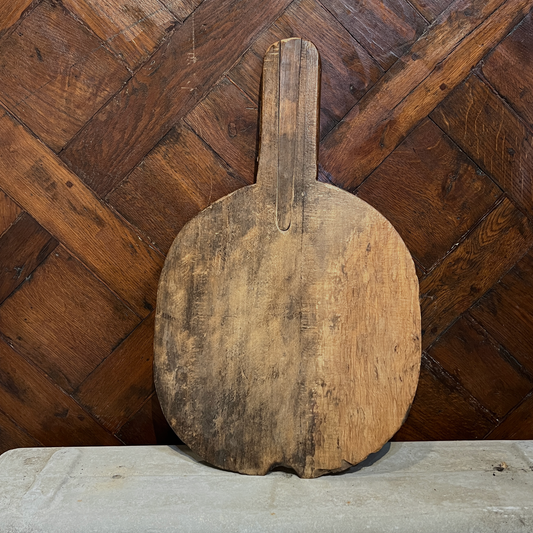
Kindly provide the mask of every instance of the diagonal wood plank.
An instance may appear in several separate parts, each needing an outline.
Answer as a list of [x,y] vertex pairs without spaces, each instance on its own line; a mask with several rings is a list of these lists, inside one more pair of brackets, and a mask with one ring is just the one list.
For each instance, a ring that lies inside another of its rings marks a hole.
[[102,42],[76,20],[57,3],[44,0],[18,26],[16,30],[0,40],[0,98],[6,107],[48,145],[57,152],[77,133],[91,116],[117,91],[131,75],[116,57],[102,46]]
[[141,320],[82,265],[60,245],[20,288],[3,303],[0,318],[0,332],[18,352],[41,369],[66,392],[72,392]]
[[163,262],[162,255],[147,245],[130,226],[97,198],[81,181],[78,177],[69,171],[55,155],[31,135],[12,117],[5,110],[1,110],[0,121],[0,186],[38,221],[43,227],[64,244],[141,316],[146,316],[154,307],[157,281]]
[[533,214],[533,138],[517,115],[484,83],[476,75],[472,75],[451,94],[431,115],[440,127],[483,169],[529,214]]
[[0,236],[12,225],[22,212],[22,209],[6,195],[4,191],[0,191]]
[[426,27],[427,23],[407,0],[367,0],[363,2],[347,2],[343,0],[321,0],[322,4],[335,15],[335,16],[381,65],[385,70],[391,67],[394,63],[413,43],[420,35]]
[[109,192],[173,126],[182,117],[205,95],[207,90],[230,68],[253,41],[254,36],[268,26],[290,2],[290,0],[275,0],[259,3],[253,0],[206,0],[199,7],[161,48],[116,97],[103,108],[72,143],[61,154],[62,159],[98,194],[102,196]]
[[428,21],[432,22],[451,4],[453,0],[410,0],[410,2]]
[[39,371],[26,361],[0,338],[0,403],[16,424],[25,429],[33,437],[46,446],[70,446],[95,444],[104,445],[117,445],[121,443],[106,431],[71,398],[53,384]]
[[24,212],[0,239],[0,302],[4,301],[7,296],[25,280],[35,269],[55,248],[58,244],[33,218]]
[[465,241],[448,256],[420,282],[420,294],[423,323],[423,348],[428,347],[454,319],[465,311],[496,283],[500,277],[518,261],[533,242],[533,234],[530,221],[505,197],[480,223],[468,236]]
[[0,454],[10,449],[21,447],[38,447],[43,445],[39,441],[32,437],[22,428],[17,425],[4,413],[0,410]]
[[[361,183],[398,145],[415,125],[438,105],[468,74],[471,68],[515,26],[527,13],[533,4],[533,0],[520,0],[506,3],[502,0],[491,0],[487,2],[480,0],[456,0],[441,14],[430,28],[415,44],[376,84],[346,116],[324,141],[321,148],[321,163],[332,181],[346,188],[352,189]],[[357,158],[356,166],[346,154],[354,154]]]
[[156,50],[162,41],[174,27],[177,21],[167,8],[157,0],[131,0],[120,2],[116,2],[108,0],[62,0],[64,6],[76,15],[94,31],[116,55],[123,59],[129,69],[135,70]]
[[82,384],[75,393],[76,399],[107,429],[114,432],[132,416],[136,414],[154,390],[153,377],[153,359],[154,313],[147,317],[113,353],[108,356]]
[[16,23],[23,15],[27,11],[37,4],[39,0],[19,0],[15,2],[4,1],[0,3],[0,34],[8,29]]
[[[492,53],[482,66],[482,73],[490,83],[498,92],[518,113],[528,124],[533,131],[533,12],[532,11],[520,24]],[[519,64],[521,68],[509,68],[509,65]]]

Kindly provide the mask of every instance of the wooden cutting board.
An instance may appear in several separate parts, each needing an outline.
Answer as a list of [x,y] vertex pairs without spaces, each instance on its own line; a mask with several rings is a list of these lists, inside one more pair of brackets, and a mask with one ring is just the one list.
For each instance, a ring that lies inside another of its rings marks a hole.
[[239,190],[209,206],[183,228],[172,245],[161,276],[157,301],[154,370],[156,388],[165,416],[179,437],[205,460],[221,468],[249,474],[263,474],[279,464],[292,468],[302,477],[308,478],[346,469],[382,447],[400,427],[412,403],[418,380],[420,361],[420,315],[417,278],[411,256],[397,232],[382,215],[354,195],[317,181],[320,60],[313,43],[291,38],[272,45],[264,58],[260,155],[256,184]]

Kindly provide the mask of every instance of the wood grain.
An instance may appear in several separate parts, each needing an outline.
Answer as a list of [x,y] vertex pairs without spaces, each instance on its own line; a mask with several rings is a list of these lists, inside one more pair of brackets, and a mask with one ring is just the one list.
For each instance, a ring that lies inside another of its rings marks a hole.
[[0,319],[0,331],[19,352],[41,369],[66,391],[72,392],[87,376],[139,322],[139,318],[62,247],[58,247],[35,273],[21,285],[20,289],[4,302]]
[[5,234],[0,237],[0,303],[14,291],[56,247],[59,243],[54,239],[31,217],[27,213],[23,213]]
[[106,198],[122,215],[147,234],[155,246],[166,254],[177,232],[193,217],[213,202],[245,185],[245,182],[240,179],[184,124],[180,124],[173,129],[118,188]]
[[169,251],[159,286],[156,319],[154,379],[164,414],[181,439],[210,463],[223,468],[251,474],[264,474],[275,465],[291,466],[301,477],[313,477],[350,467],[381,447],[398,430],[414,396],[420,360],[420,321],[417,280],[411,257],[395,230],[379,213],[357,198],[334,187],[316,181],[317,167],[319,58],[315,47],[307,41],[288,39],[272,45],[264,59],[261,146],[257,182],[211,205],[183,228]]
[[36,2],[35,0],[19,0],[16,2],[11,2],[7,1],[0,4],[0,35],[5,32],[19,20],[27,10],[31,9]]
[[430,115],[440,127],[486,172],[495,179],[506,192],[528,213],[533,213],[533,138],[528,132],[525,126],[500,98],[476,76],[472,75],[441,105]]
[[[154,55],[149,63],[139,70],[130,82],[89,123],[83,131],[61,154],[62,159],[94,190],[102,197],[113,189],[128,172],[134,168],[148,151],[205,95],[213,80],[222,76],[249,46],[255,33],[261,32],[289,4],[289,0],[275,0],[258,4],[252,0],[220,0],[202,3],[195,12]],[[135,128],[130,128],[131,121],[135,121]]]
[[514,411],[488,435],[488,439],[504,440],[508,439],[517,440],[533,440],[533,390]]
[[16,203],[12,201],[10,197],[6,195],[4,191],[0,191],[0,236],[8,229],[22,212],[22,210]]
[[533,236],[528,219],[505,197],[502,202],[482,220],[480,224],[469,234],[468,238],[421,281],[420,286],[422,315],[424,321],[423,346],[426,347],[433,342],[449,323],[473,304],[506,272],[516,263],[533,241]]
[[224,78],[206,98],[186,117],[186,121],[203,140],[213,149],[249,184],[254,183],[257,152],[258,126],[258,106],[227,78]]
[[[533,130],[533,56],[530,52],[533,48],[533,16],[530,12],[515,31],[514,31],[499,45],[482,65],[483,74],[498,92],[528,124]],[[509,64],[520,64],[518,69],[508,68]]]
[[[382,71],[365,49],[352,37],[338,21],[317,2],[313,0],[299,0],[292,3],[279,19],[255,41],[253,45],[228,75],[231,79],[257,102],[259,97],[261,69],[264,55],[271,44],[278,40],[293,37],[300,37],[314,43],[321,55],[322,80],[321,84],[320,119],[321,137],[328,133],[337,123],[382,75]],[[322,28],[326,21],[329,30],[325,33]]]
[[58,3],[44,0],[21,23],[16,30],[0,40],[0,68],[3,72],[0,94],[3,103],[53,150],[59,151],[98,109],[119,89],[129,76],[127,69],[101,45],[101,41],[69,15]]
[[462,316],[427,353],[435,360],[483,405],[489,409],[499,418],[503,417],[522,400],[533,387],[533,381],[524,376],[520,371],[508,362],[509,356],[501,346],[497,345],[479,325],[468,317]]
[[386,70],[391,67],[398,58],[404,54],[418,38],[426,27],[427,23],[410,3],[404,0],[368,0],[364,2],[346,2],[342,0],[322,0],[322,2],[381,65]]
[[462,387],[431,358],[424,354],[422,361],[419,385],[412,408],[406,421],[400,430],[393,438],[397,441],[426,440],[454,440],[463,439],[470,440],[483,438],[497,423],[496,419],[487,411]]
[[181,440],[176,435],[167,422],[164,416],[156,394],[154,393],[143,405],[139,411],[125,424],[121,428],[117,436],[123,442],[128,445],[165,444],[183,444]]
[[102,445],[116,445],[121,443],[95,422],[77,403],[46,379],[44,375],[21,357],[0,338],[0,403],[3,409],[9,412],[12,420],[45,446],[73,446],[97,444]]
[[78,17],[82,17],[84,21],[98,37],[104,41],[106,46],[125,62],[129,69],[135,70],[145,62],[159,46],[168,33],[176,24],[176,18],[157,0],[128,0],[124,2],[117,3],[109,1],[79,0],[62,0],[63,5]]
[[[323,142],[321,162],[333,182],[350,190],[356,187],[391,153],[413,128],[445,98],[469,73],[472,67],[514,27],[533,5],[533,0],[524,0],[511,4],[496,0],[488,2],[478,1],[457,0],[441,14],[422,37],[413,46],[376,84],[361,100]],[[345,152],[360,154],[358,166],[351,165],[344,156]]]
[[495,339],[509,350],[513,355],[529,372],[533,377],[533,350],[529,341],[533,333],[533,255],[531,250],[469,311],[472,315]]
[[185,20],[188,16],[192,14],[197,7],[201,4],[203,0],[159,0],[164,5],[181,21]]
[[111,432],[115,432],[132,416],[137,413],[144,403],[154,391],[152,370],[153,358],[154,317],[152,313],[89,375],[76,392],[74,396],[99,422]]
[[[450,251],[481,217],[491,208],[502,193],[492,180],[477,168],[431,120],[424,120],[390,156],[363,183],[357,190],[357,195],[381,212],[397,229],[411,252],[424,268],[429,269]],[[435,159],[439,160],[439,165],[435,166]]]
[[0,454],[11,449],[25,447],[38,447],[43,445],[40,442],[29,435],[23,429],[18,426],[4,413],[0,410]]
[[152,309],[155,302],[156,284],[163,261],[161,255],[146,244],[128,224],[123,221],[109,208],[100,202],[85,186],[78,177],[66,169],[62,163],[8,114],[4,112],[0,119],[0,149],[2,153],[0,160],[0,186],[21,205],[48,231],[68,247],[141,316],[146,316]]
[[413,5],[428,21],[433,22],[451,3],[452,5],[453,0],[410,0],[411,5]]

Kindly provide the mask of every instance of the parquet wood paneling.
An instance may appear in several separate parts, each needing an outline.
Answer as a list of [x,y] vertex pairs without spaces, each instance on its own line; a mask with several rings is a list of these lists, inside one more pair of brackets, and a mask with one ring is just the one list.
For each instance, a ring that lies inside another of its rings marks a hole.
[[[263,58],[269,46],[277,40],[296,36],[312,41],[319,50],[322,68],[320,129],[322,138],[332,128],[370,88],[382,74],[382,70],[366,51],[335,18],[314,0],[298,0],[293,2],[280,18],[257,39],[249,50],[229,73],[229,77],[256,102],[258,101]],[[327,32],[321,31],[325,24],[328,28]]]
[[0,236],[14,223],[18,216],[22,213],[22,209],[6,195],[3,191],[0,191]]
[[[528,124],[531,130],[533,126],[533,55],[531,51],[533,47],[533,17],[530,12],[515,30],[496,48],[482,65],[482,73],[495,89]],[[511,64],[520,64],[520,69],[506,68]]]
[[0,339],[0,403],[3,409],[18,426],[25,429],[28,434],[46,446],[107,445],[116,445],[121,443],[102,427],[71,398],[48,380],[43,373],[29,363]]
[[483,405],[500,418],[504,416],[520,402],[529,391],[533,389],[533,381],[523,374],[507,360],[508,356],[501,346],[497,345],[481,327],[463,314],[428,352],[431,356],[436,361]]
[[27,213],[23,213],[14,223],[0,238],[0,302],[4,301],[23,281],[31,275],[34,270],[57,246],[58,242],[31,217]]
[[58,247],[38,270],[20,286],[18,290],[4,301],[0,318],[0,330],[15,349],[40,368],[65,390],[72,392],[88,375],[139,322],[139,317],[134,313],[77,260],[62,247]]
[[411,5],[413,5],[429,22],[433,22],[454,0],[410,0]]
[[171,130],[158,145],[128,177],[107,198],[110,203],[131,222],[144,231],[159,249],[166,253],[176,235],[186,222],[211,203],[246,184],[233,174],[228,168],[186,125],[180,124]]
[[88,377],[74,395],[81,405],[94,415],[108,431],[115,431],[137,412],[154,391],[152,368],[153,359],[154,313],[151,313]]
[[322,2],[350,32],[363,45],[385,70],[392,66],[398,57],[402,56],[411,46],[426,28],[427,23],[417,10],[408,2],[404,0],[371,0],[364,2],[353,2],[349,3],[342,0],[322,0]]
[[528,395],[522,403],[513,411],[509,415],[506,419],[489,434],[487,438],[494,439],[533,440],[533,393]]
[[23,447],[39,447],[43,445],[40,442],[32,437],[15,423],[0,410],[0,450],[6,450]]
[[210,93],[207,97],[198,104],[186,117],[186,121],[197,134],[240,175],[247,184],[252,184],[255,180],[255,172],[257,152],[256,144],[258,133],[258,106],[248,96],[228,79],[224,78]]
[[[357,195],[374,207],[390,220],[403,238],[411,252],[424,268],[429,269],[452,249],[480,218],[485,215],[502,193],[490,178],[478,169],[432,121],[424,120],[405,140],[369,177],[357,190]],[[436,167],[435,160],[440,161]]]
[[152,346],[156,286],[165,255],[178,231],[205,206],[253,181],[258,143],[259,91],[263,54],[275,40],[298,35],[315,43],[322,58],[320,179],[359,195],[391,220],[412,252],[420,281],[425,351],[419,387],[411,413],[395,439],[533,438],[533,225],[533,95],[533,0],[396,0],[353,2],[330,0],[128,0],[118,4],[109,0],[22,0],[0,5],[0,452],[16,446],[179,443],[166,422],[153,389]]
[[394,438],[401,441],[420,440],[458,440],[465,439],[469,440],[483,438],[494,425],[494,421],[489,412],[484,410],[482,406],[431,358],[427,355],[423,356],[418,390],[408,418]]
[[481,221],[461,244],[420,282],[420,295],[423,323],[423,347],[431,344],[453,319],[463,313],[497,282],[500,277],[516,263],[533,242],[533,234],[528,219],[506,198]]
[[[152,57],[151,61],[141,68],[124,89],[113,98],[87,125],[81,134],[62,153],[63,160],[94,190],[101,196],[110,191],[172,127],[204,96],[214,79],[218,79],[240,56],[253,41],[254,36],[263,29],[289,4],[289,0],[274,0],[270,2],[256,2],[252,0],[220,0],[216,2],[203,2],[194,13]],[[130,127],[133,120],[135,127]]]
[[484,171],[489,173],[511,197],[526,211],[533,213],[533,138],[517,115],[485,84],[477,76],[472,75],[464,83],[457,87],[447,100],[430,115],[437,123]]
[[512,353],[515,358],[533,375],[533,349],[531,342],[533,335],[533,254],[531,250],[495,285],[482,297],[470,311],[471,315],[501,344]]
[[3,72],[0,88],[0,98],[9,110],[26,124],[36,135],[57,153],[66,143],[106,101],[111,96],[120,88],[129,75],[125,67],[101,45],[101,41],[96,38],[56,2],[41,2],[21,23],[15,31],[0,40],[0,68]]
[[130,0],[118,3],[108,0],[99,1],[91,0],[62,0],[63,5],[98,36],[113,53],[122,59],[130,70],[135,70],[145,62],[159,46],[162,41],[175,26],[177,21],[170,11],[157,0]]
[[[519,1],[512,4],[497,0],[488,2],[478,1],[457,0],[446,9],[406,54],[402,56],[350,112],[325,141],[321,158],[325,169],[332,177],[332,181],[348,189],[354,188],[388,156],[405,137],[412,128],[438,105],[449,93],[453,87],[467,76],[473,66],[514,27],[533,5],[530,0]],[[345,158],[345,153],[358,153],[358,165],[352,165],[350,158]]]
[[25,11],[39,0],[21,0],[16,2],[11,2],[7,1],[0,4],[0,35],[16,23],[23,15]]
[[0,149],[3,153],[0,163],[0,186],[26,209],[42,226],[71,250],[99,277],[106,283],[140,315],[145,316],[153,309],[158,278],[163,262],[162,256],[146,244],[131,227],[116,215],[114,211],[92,194],[78,177],[66,169],[60,161],[8,114],[0,115]]

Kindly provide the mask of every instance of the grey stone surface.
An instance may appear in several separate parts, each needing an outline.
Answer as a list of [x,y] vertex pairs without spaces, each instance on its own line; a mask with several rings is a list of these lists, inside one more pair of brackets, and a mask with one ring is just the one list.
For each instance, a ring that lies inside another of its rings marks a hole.
[[533,532],[533,441],[480,441],[459,442],[392,443],[363,463],[343,473],[305,481],[287,472],[277,471],[262,477],[246,476],[222,471],[203,464],[187,449],[167,446],[14,449],[0,456],[0,532],[45,532],[49,533],[98,532],[247,532],[271,531],[280,532],[439,532]]

